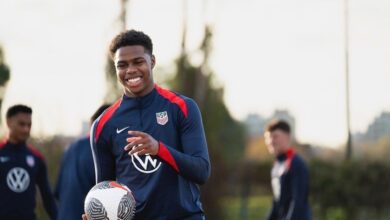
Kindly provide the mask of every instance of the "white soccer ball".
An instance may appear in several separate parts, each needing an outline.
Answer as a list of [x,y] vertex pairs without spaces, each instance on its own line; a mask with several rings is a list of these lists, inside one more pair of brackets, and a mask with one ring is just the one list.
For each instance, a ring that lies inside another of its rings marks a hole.
[[136,203],[131,191],[128,187],[123,184],[119,183],[115,181],[104,181],[95,185],[88,193],[85,200],[84,205],[84,211],[87,216],[88,220],[131,220],[134,216],[135,211]]

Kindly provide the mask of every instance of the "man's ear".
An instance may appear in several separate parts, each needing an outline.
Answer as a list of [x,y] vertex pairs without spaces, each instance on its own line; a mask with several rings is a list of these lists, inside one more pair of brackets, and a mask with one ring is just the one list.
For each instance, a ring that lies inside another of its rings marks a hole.
[[13,126],[15,120],[12,119],[12,116],[11,118],[7,118],[6,120],[6,124],[9,131],[10,131]]
[[156,61],[154,54],[153,56],[152,54],[151,59],[151,68],[153,69],[155,65]]

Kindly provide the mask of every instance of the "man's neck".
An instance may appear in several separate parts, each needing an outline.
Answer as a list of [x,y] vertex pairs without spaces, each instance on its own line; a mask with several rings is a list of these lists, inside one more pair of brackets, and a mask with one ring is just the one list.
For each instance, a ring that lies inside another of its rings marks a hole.
[[152,92],[155,87],[155,85],[153,82],[152,86],[148,86],[148,88],[146,88],[143,92],[139,94],[135,94],[125,88],[124,90],[124,94],[128,97],[133,98],[140,98],[146,96]]
[[26,141],[17,140],[17,139],[10,136],[8,139],[8,142],[15,145],[22,144],[24,144]]
[[295,152],[295,151],[292,147],[288,147],[286,150],[281,152],[276,155],[275,159],[278,160],[284,160],[289,158],[293,156]]
[[278,153],[276,156],[283,155],[287,154],[288,152],[291,148],[290,146],[286,146],[282,148],[284,149],[279,152]]

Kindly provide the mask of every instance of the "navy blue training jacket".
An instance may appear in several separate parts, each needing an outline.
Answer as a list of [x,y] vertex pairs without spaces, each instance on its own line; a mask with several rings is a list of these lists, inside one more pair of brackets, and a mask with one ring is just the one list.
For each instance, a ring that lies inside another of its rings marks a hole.
[[309,176],[308,169],[306,165],[299,155],[296,154],[292,148],[285,154],[278,155],[271,172],[272,186],[274,199],[273,200],[272,208],[266,220],[311,220],[311,210],[308,202],[309,186]]
[[71,144],[63,156],[60,172],[59,174],[55,191],[55,195],[59,201],[58,220],[74,220],[81,219],[81,216],[84,212],[84,201],[86,196],[89,191],[95,184],[94,166],[90,144],[89,137],[85,137],[80,139],[79,139]]
[[[97,182],[105,180],[116,180],[127,185],[132,190],[137,203],[135,219],[152,220],[204,219],[203,211],[201,202],[199,185],[205,183],[210,174],[210,165],[206,141],[200,112],[195,102],[191,99],[155,85],[154,89],[144,97],[130,98],[125,95],[104,112],[93,124],[91,132],[91,143],[94,156]],[[156,156],[147,155],[141,156],[135,155],[129,156],[124,148],[127,144],[126,140],[129,130],[141,131],[147,133],[159,142],[159,150]]]
[[36,204],[36,185],[39,187],[44,205],[47,212],[51,219],[56,219],[57,209],[54,198],[49,185],[47,174],[47,169],[42,155],[34,148],[23,143],[21,144],[12,144],[7,141],[0,145],[0,219],[25,220],[35,220],[36,218],[34,211]]

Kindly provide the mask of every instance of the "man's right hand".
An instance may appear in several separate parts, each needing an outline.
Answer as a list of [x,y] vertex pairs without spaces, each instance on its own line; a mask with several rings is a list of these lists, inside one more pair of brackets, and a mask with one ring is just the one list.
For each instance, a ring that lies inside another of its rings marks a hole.
[[84,214],[82,216],[82,220],[88,220],[87,216]]

